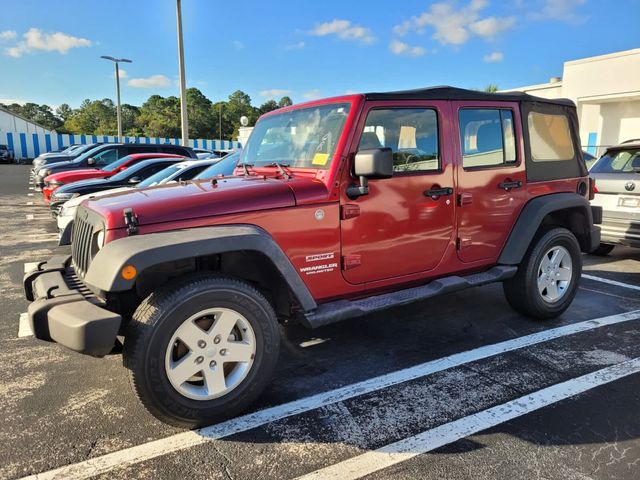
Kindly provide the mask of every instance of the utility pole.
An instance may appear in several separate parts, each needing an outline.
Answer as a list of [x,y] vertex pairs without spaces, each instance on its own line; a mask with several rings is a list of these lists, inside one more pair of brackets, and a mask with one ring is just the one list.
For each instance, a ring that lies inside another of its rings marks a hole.
[[121,139],[123,135],[122,130],[122,120],[121,107],[120,90],[119,63],[132,63],[132,61],[128,59],[122,58],[118,59],[110,56],[101,56],[100,58],[112,61],[115,65],[116,92],[117,106],[117,126],[118,138]]
[[187,111],[186,92],[185,71],[184,60],[183,37],[182,25],[181,4],[181,0],[176,0],[177,30],[179,63],[180,102],[181,108],[182,146],[189,146],[188,123]]

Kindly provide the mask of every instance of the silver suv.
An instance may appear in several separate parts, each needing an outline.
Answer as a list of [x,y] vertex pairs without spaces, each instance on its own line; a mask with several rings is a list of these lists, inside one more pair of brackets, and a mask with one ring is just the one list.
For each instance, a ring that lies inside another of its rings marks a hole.
[[593,253],[597,255],[606,255],[611,252],[616,245],[622,245],[640,247],[640,140],[633,140],[607,149],[602,157],[598,159],[590,169],[590,176],[595,182],[595,197],[590,204],[602,207],[603,211],[603,219],[601,227],[601,244]]

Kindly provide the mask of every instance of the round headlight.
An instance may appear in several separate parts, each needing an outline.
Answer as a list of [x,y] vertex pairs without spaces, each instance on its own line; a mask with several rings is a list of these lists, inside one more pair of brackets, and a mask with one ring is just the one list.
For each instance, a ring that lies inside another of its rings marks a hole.
[[105,238],[105,234],[104,230],[102,230],[98,232],[96,237],[96,241],[98,249],[101,249],[104,244]]

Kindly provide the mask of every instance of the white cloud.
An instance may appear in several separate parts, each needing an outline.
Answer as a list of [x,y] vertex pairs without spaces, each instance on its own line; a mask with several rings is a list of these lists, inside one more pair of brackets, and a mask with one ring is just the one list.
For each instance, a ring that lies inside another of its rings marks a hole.
[[334,35],[343,40],[355,41],[362,44],[371,44],[375,41],[375,37],[370,29],[359,25],[353,25],[350,21],[342,19],[335,19],[332,21],[319,24],[310,32],[311,35],[318,36],[323,36]]
[[515,17],[488,17],[482,18],[481,12],[488,4],[486,0],[472,0],[467,4],[457,9],[455,4],[447,1],[432,4],[428,10],[394,27],[394,32],[398,35],[405,35],[412,31],[423,34],[428,26],[435,30],[432,37],[441,44],[461,45],[467,42],[472,34],[485,39],[491,39],[499,33],[512,27],[515,23]]
[[538,12],[531,14],[530,17],[536,20],[553,20],[564,21],[570,23],[580,23],[587,20],[588,16],[576,13],[575,10],[586,3],[586,0],[545,0],[542,9]]
[[127,81],[127,85],[136,88],[161,88],[170,86],[172,82],[167,76],[159,74],[144,78],[133,78]]
[[503,31],[512,28],[515,23],[515,18],[511,17],[499,18],[493,17],[489,17],[473,23],[468,26],[472,32],[477,35],[484,38],[493,38]]
[[427,53],[425,48],[417,46],[411,46],[404,42],[394,39],[389,43],[389,48],[394,54],[399,55],[405,55],[412,56],[416,57],[425,55]]
[[297,50],[305,48],[306,44],[304,41],[301,41],[296,43],[288,45],[284,48],[287,50]]
[[321,91],[318,89],[314,89],[303,93],[303,95],[302,95],[304,99],[309,100],[313,100],[317,99],[321,97]]
[[12,47],[5,49],[5,54],[14,57],[20,57],[25,53],[30,53],[36,51],[56,51],[62,54],[66,54],[71,48],[88,47],[92,46],[92,42],[88,39],[76,37],[59,32],[49,34],[43,33],[39,28],[32,28],[23,34],[23,40],[16,45]]
[[[120,79],[124,79],[128,78],[128,73],[126,70],[119,67],[119,75]],[[114,77],[115,75],[115,70],[114,72]]]
[[237,50],[241,50],[245,49],[245,44],[242,42],[238,40],[233,40],[232,42],[232,46]]
[[0,41],[7,41],[15,39],[17,35],[16,31],[11,30],[7,30],[5,31],[1,31],[0,34]]
[[285,96],[291,94],[291,90],[283,89],[267,89],[259,92],[259,95],[263,97],[269,98],[273,98]]
[[493,52],[489,54],[484,56],[483,58],[486,63],[496,63],[501,62],[504,58],[504,54],[501,52]]

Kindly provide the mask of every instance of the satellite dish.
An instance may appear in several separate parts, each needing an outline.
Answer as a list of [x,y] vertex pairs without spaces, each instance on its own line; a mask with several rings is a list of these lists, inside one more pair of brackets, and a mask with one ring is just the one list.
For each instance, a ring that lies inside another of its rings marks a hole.
[[240,119],[240,122],[243,127],[245,127],[249,124],[249,120],[246,116],[242,116]]

